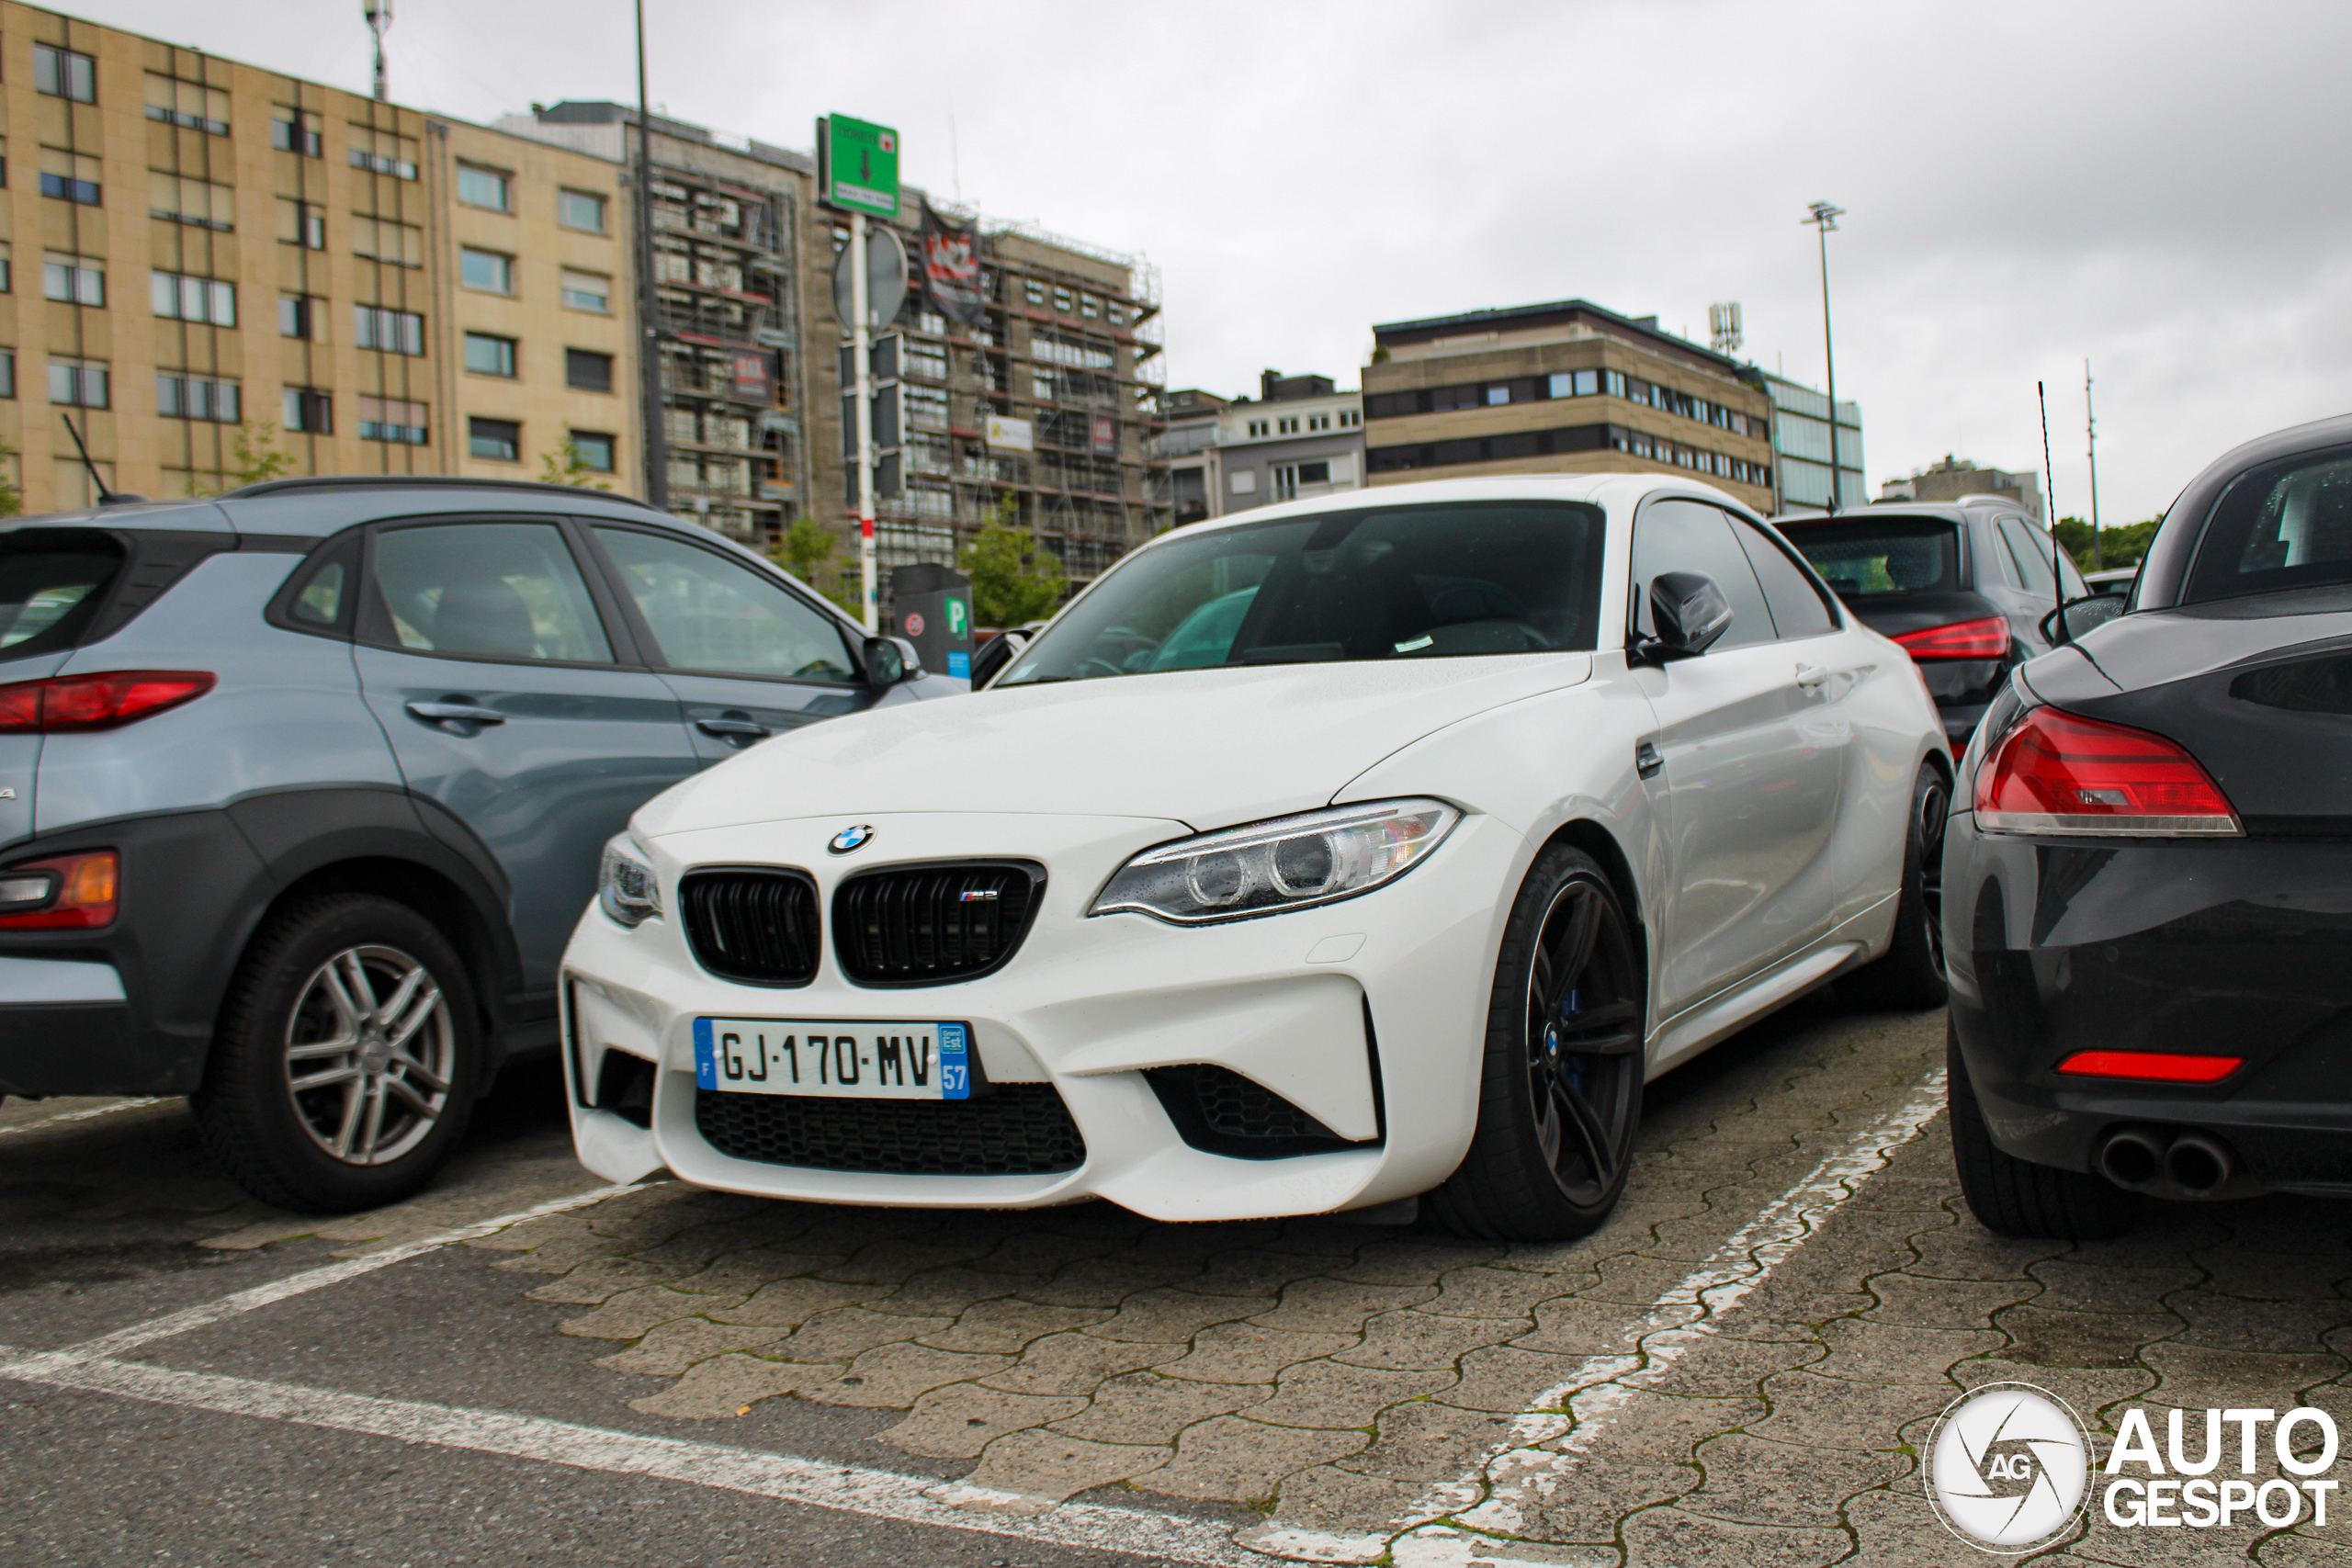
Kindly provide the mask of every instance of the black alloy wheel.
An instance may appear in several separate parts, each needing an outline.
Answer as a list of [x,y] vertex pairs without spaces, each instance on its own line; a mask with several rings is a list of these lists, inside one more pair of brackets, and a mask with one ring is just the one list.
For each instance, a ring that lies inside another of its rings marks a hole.
[[1943,1006],[1950,996],[1943,930],[1942,876],[1945,836],[1951,807],[1951,786],[1934,763],[1923,763],[1917,778],[1905,823],[1905,854],[1898,906],[1889,948],[1881,957],[1840,978],[1839,990],[1849,1001],[1871,1010],[1917,1011]]
[[1490,1003],[1477,1127],[1463,1165],[1430,1199],[1437,1218],[1459,1233],[1492,1239],[1559,1241],[1588,1234],[1605,1220],[1625,1188],[1639,1119],[1645,1065],[1645,979],[1630,923],[1605,872],[1584,852],[1557,844],[1541,855],[1518,897],[1503,944]]

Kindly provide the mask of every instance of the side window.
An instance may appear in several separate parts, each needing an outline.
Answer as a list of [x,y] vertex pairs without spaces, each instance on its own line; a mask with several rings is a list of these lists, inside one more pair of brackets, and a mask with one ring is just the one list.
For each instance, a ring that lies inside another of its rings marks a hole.
[[662,663],[672,669],[756,677],[850,682],[859,674],[838,625],[831,617],[800,601],[780,583],[746,566],[682,540],[638,529],[599,525],[594,531],[616,565],[656,643]]
[[1763,592],[1725,514],[1713,507],[1690,501],[1664,500],[1646,505],[1636,519],[1633,553],[1634,626],[1644,637],[1656,635],[1648,600],[1648,584],[1657,576],[1668,571],[1695,571],[1713,579],[1733,609],[1733,622],[1713,647],[1724,649],[1773,641],[1776,633]]
[[2020,517],[2006,516],[1996,519],[1996,525],[2010,549],[2028,592],[2046,597],[2055,597],[2056,592],[2052,554],[2052,540]]
[[371,575],[379,613],[369,638],[408,651],[455,658],[495,658],[571,662],[612,662],[613,653],[583,580],[559,527],[550,523],[473,523],[391,527],[376,535]]
[[360,533],[355,530],[313,553],[296,569],[271,604],[266,619],[288,629],[337,637],[349,637],[354,618],[360,553]]
[[1815,582],[1784,548],[1750,524],[1734,517],[1731,525],[1758,578],[1781,639],[1803,638],[1836,630],[1836,622]]

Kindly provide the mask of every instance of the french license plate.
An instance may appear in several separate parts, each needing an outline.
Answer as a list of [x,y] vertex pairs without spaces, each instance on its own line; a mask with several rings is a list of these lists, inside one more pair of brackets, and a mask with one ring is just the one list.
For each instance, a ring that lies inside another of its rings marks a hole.
[[970,1079],[969,1028],[962,1022],[864,1021],[697,1018],[693,1025],[697,1084],[703,1090],[865,1099],[958,1100],[969,1098]]

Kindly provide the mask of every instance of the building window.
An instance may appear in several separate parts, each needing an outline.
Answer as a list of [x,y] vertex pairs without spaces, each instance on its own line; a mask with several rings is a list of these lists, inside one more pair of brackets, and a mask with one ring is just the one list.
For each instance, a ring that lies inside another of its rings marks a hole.
[[467,370],[472,373],[511,378],[516,375],[516,344],[514,339],[469,332],[464,334],[464,360]]
[[1031,306],[1044,306],[1046,299],[1046,294],[1043,285],[1034,280],[1023,280],[1024,301]]
[[1073,299],[1071,292],[1068,288],[1057,288],[1053,290],[1055,310],[1058,313],[1067,314],[1073,310]]
[[1272,471],[1272,491],[1277,500],[1294,500],[1300,492],[1302,487],[1327,485],[1330,482],[1329,464],[1326,459],[1288,465],[1276,465]]
[[349,127],[351,143],[347,155],[350,166],[406,180],[417,179],[417,141],[388,130],[356,123]]
[[569,308],[605,314],[610,314],[611,279],[605,276],[566,268],[561,275],[562,303]]
[[153,311],[156,316],[229,327],[236,326],[235,287],[229,282],[163,272],[151,273]]
[[1080,302],[1082,319],[1091,321],[1099,318],[1100,301],[1093,296],[1082,296]]
[[17,396],[16,377],[16,357],[13,350],[0,349],[0,399],[13,399]]
[[1628,397],[1628,380],[1623,373],[1612,369],[1603,372],[1606,394],[1623,399]]
[[1295,416],[1287,416],[1277,420],[1277,430],[1280,434],[1294,434],[1299,433],[1299,419]]
[[607,232],[607,197],[595,193],[564,188],[559,191],[558,221],[566,228],[601,234]]
[[241,421],[239,384],[233,382],[164,373],[157,376],[157,410],[161,416],[233,423]]
[[150,172],[150,216],[195,226],[228,231],[233,228],[233,191],[227,186],[158,171]]
[[46,146],[40,150],[40,192],[45,197],[93,207],[101,203],[100,167],[97,158]]
[[356,340],[358,347],[416,355],[424,353],[423,318],[421,314],[363,305],[356,307]]
[[280,242],[315,250],[325,247],[325,228],[322,209],[318,205],[280,197],[277,202],[278,217],[277,238]]
[[420,226],[364,216],[351,218],[354,254],[396,265],[421,266],[423,262],[422,231]]
[[361,439],[421,446],[427,443],[427,411],[424,403],[365,396],[358,398],[359,412],[358,434]]
[[476,416],[469,420],[469,451],[473,457],[499,461],[520,461],[520,423]]
[[514,295],[514,258],[508,255],[466,247],[460,251],[462,282],[467,288],[507,295]]
[[1600,371],[1591,369],[1552,374],[1548,378],[1547,388],[1549,398],[1559,399],[1594,395],[1599,389]]
[[573,449],[583,465],[594,472],[611,473],[616,469],[616,437],[610,434],[571,430],[570,435]]
[[91,56],[45,44],[34,44],[35,84],[38,93],[95,103],[95,62]]
[[322,140],[316,115],[288,106],[277,106],[271,122],[271,143],[277,149],[312,157],[321,156]]
[[599,392],[613,391],[614,356],[610,354],[578,348],[566,348],[566,379],[569,388]]
[[0,240],[0,293],[11,292],[13,288],[12,269],[12,252],[9,243]]
[[229,134],[229,95],[221,89],[152,73],[146,74],[146,118],[220,136]]
[[1337,416],[1339,426],[1343,429],[1360,427],[1362,421],[1362,413],[1357,410],[1341,410]]
[[43,272],[44,295],[46,299],[91,307],[104,307],[105,301],[104,261],[99,258],[49,253],[45,257]]
[[300,296],[281,296],[278,307],[279,330],[282,336],[310,340],[316,339],[324,322],[322,309],[325,302],[316,297]]
[[1248,422],[1247,433],[1250,438],[1264,437],[1270,434],[1270,422],[1261,420]]
[[1331,415],[1326,414],[1306,416],[1306,427],[1310,432],[1327,431],[1331,428]]
[[468,205],[505,212],[512,212],[512,178],[508,173],[461,163],[458,168],[458,200]]
[[283,390],[283,424],[286,431],[311,434],[332,434],[333,428],[331,395],[325,390],[288,386]]
[[96,408],[110,407],[108,371],[104,362],[74,358],[52,357],[49,363],[49,381],[50,398],[52,403]]

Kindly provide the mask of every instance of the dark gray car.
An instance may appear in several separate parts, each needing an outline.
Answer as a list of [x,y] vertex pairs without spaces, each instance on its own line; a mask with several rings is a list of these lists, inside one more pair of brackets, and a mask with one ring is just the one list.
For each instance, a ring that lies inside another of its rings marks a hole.
[[325,1210],[389,1202],[421,1185],[458,1138],[473,1100],[502,1063],[556,1045],[558,959],[595,885],[601,847],[652,794],[774,732],[880,704],[961,693],[967,682],[922,673],[906,644],[872,637],[770,564],[706,531],[617,496],[553,486],[453,479],[272,480],[214,500],[107,506],[0,525],[0,1095],[191,1094],[208,1145],[241,1183],[273,1203]]
[[1909,650],[1942,715],[1950,742],[1957,753],[2015,668],[2052,646],[2040,624],[2059,604],[2058,581],[2063,577],[2067,601],[2089,593],[2074,564],[2045,532],[2007,498],[1982,495],[1950,503],[1888,502],[1833,515],[1784,515],[1774,524],[1861,621]]

